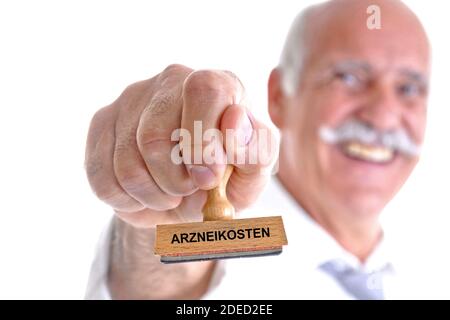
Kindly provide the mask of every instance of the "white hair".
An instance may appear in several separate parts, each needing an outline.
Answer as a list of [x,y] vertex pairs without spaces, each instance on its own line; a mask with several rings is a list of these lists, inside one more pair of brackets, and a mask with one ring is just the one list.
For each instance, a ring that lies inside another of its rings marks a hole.
[[312,7],[309,7],[299,13],[294,20],[287,35],[280,58],[278,68],[281,73],[281,86],[284,93],[290,96],[294,95],[298,87],[305,55],[305,39],[308,13],[311,11]]

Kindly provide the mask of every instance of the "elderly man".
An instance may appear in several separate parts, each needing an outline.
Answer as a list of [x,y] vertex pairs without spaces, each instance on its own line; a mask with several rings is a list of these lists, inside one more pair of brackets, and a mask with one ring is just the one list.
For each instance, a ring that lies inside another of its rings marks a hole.
[[[241,82],[232,73],[223,71],[195,71],[180,65],[170,66],[157,76],[130,86],[115,102],[97,112],[92,121],[87,144],[86,166],[89,180],[95,193],[115,210],[116,215],[100,244],[100,249],[92,269],[87,298],[338,298],[374,299],[408,297],[408,280],[402,281],[393,259],[386,251],[387,236],[383,234],[378,219],[379,214],[407,179],[417,162],[420,146],[424,137],[429,70],[429,46],[426,34],[416,16],[399,0],[335,0],[308,8],[295,20],[287,38],[279,66],[271,72],[268,84],[269,114],[281,133],[278,175],[265,188],[267,163],[236,164],[226,193],[238,211],[251,206],[256,214],[283,214],[289,244],[281,256],[214,262],[195,262],[163,266],[153,253],[154,225],[196,220],[205,199],[205,191],[217,185],[224,173],[224,164],[185,165],[172,163],[170,155],[176,142],[170,140],[172,131],[180,127],[192,130],[194,120],[202,120],[204,128],[235,129],[245,139],[240,152],[247,152],[257,140],[259,129],[269,130],[247,111]],[[380,10],[381,19],[378,28],[370,28],[368,8],[374,5]],[[274,151],[270,150],[266,157],[275,157]]]

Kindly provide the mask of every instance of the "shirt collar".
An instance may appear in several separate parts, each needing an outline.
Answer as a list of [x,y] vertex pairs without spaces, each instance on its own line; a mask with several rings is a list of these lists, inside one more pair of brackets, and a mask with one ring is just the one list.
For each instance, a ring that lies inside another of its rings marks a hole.
[[323,264],[331,260],[340,261],[356,269],[363,269],[368,272],[380,269],[394,271],[394,265],[391,259],[392,255],[388,250],[385,234],[382,238],[366,262],[363,265],[355,256],[344,249],[326,230],[310,217],[295,199],[291,195],[277,178],[273,177],[263,193],[258,204],[260,214],[264,212],[271,214],[275,212],[282,215],[288,241],[288,245],[284,249],[286,256],[296,261],[290,261],[290,263],[298,263],[299,266],[305,266],[306,263],[310,267],[317,268]]

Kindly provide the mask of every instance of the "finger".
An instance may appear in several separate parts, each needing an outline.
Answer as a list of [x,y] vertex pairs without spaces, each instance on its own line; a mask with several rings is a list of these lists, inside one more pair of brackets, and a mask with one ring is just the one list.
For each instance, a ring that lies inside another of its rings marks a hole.
[[99,110],[95,115],[91,123],[88,135],[85,164],[88,180],[92,189],[99,199],[105,202],[115,209],[126,211],[135,211],[142,210],[143,206],[137,201],[126,193],[119,184],[114,173],[113,161],[115,138],[114,130],[116,114],[116,108],[110,106]]
[[134,85],[131,95],[134,97],[121,106],[116,125],[116,140],[114,156],[114,171],[118,181],[122,188],[132,197],[148,208],[161,211],[171,209],[179,205],[182,199],[181,197],[173,196],[167,194],[160,189],[150,174],[138,148],[137,139],[137,130],[139,121],[141,114],[150,95],[148,82],[145,81]]
[[173,133],[180,127],[182,102],[181,95],[181,90],[183,81],[192,70],[181,66],[175,66],[167,69],[161,74],[158,80],[160,83],[159,89],[153,93],[153,97],[148,105],[142,113],[137,131],[137,141],[139,150],[152,177],[162,191],[171,196],[179,198],[193,193],[196,189],[182,162],[172,157],[180,155],[176,152],[177,141],[172,141]]
[[223,142],[220,133],[214,134],[219,128],[221,118],[226,107],[239,101],[243,94],[243,88],[238,79],[228,72],[222,71],[213,71],[205,70],[191,73],[184,83],[183,90],[183,103],[182,128],[187,130],[190,135],[191,139],[183,139],[182,144],[183,160],[189,164],[187,167],[191,176],[198,187],[205,190],[210,189],[217,185],[222,177],[225,170],[226,159],[223,147]]
[[136,212],[125,212],[116,210],[115,213],[120,219],[136,228],[153,228],[157,225],[162,224],[168,224],[177,223],[179,220],[177,215],[175,212],[165,211],[160,211],[147,208]]
[[195,222],[202,221],[201,209],[206,201],[206,191],[199,190],[193,194],[184,198],[180,205],[176,208],[166,211],[158,211],[150,209],[145,209],[138,212],[124,212],[116,211],[117,216],[124,221],[138,228],[153,228],[158,225],[163,224],[169,224],[189,222]]
[[232,105],[225,111],[221,120],[221,130],[225,137],[225,142],[228,161],[234,164],[235,168],[228,184],[227,192],[232,202],[238,210],[242,209],[254,202],[262,190],[270,176],[273,165],[278,155],[278,142],[274,133],[263,123],[254,118],[249,111],[242,106],[238,105]]

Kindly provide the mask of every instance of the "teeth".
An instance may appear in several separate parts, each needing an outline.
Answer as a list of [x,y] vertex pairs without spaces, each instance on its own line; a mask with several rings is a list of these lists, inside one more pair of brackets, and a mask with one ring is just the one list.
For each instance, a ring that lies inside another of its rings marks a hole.
[[367,161],[378,163],[384,163],[393,159],[394,153],[392,149],[380,146],[367,145],[356,142],[351,142],[344,145],[343,148],[344,152],[353,157]]

